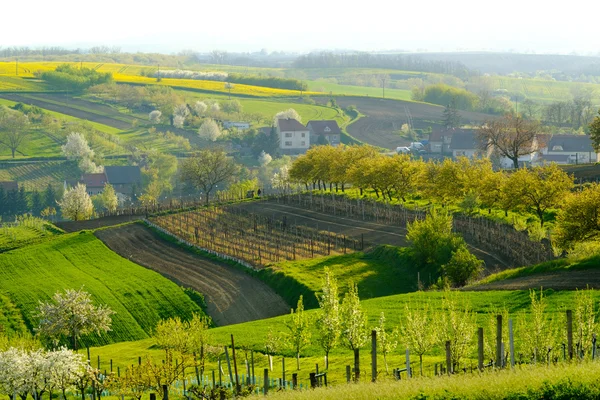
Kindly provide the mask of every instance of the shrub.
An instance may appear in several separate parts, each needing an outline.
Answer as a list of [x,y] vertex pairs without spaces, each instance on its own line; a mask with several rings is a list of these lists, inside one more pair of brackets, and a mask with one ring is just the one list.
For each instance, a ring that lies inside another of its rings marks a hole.
[[479,259],[474,255],[470,253],[466,246],[463,245],[453,252],[449,262],[443,266],[443,270],[446,276],[452,285],[458,287],[466,285],[470,281],[476,279],[482,271],[483,261]]

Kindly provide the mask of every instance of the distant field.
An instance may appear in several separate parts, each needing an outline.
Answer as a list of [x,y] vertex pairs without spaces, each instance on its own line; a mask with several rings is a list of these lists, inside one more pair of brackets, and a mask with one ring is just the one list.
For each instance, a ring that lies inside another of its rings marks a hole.
[[6,76],[0,76],[0,92],[11,92],[16,91],[31,92],[35,92],[50,91],[51,89],[47,84],[42,81],[29,79],[23,79],[18,77]]
[[158,274],[133,263],[113,253],[89,232],[66,235],[43,243],[4,253],[0,258],[0,293],[4,293],[21,311],[24,319],[30,329],[38,323],[33,316],[39,300],[46,301],[58,290],[83,288],[91,294],[95,302],[109,305],[114,310],[112,330],[101,338],[89,337],[84,343],[91,344],[106,344],[120,341],[144,339],[150,334],[160,319],[178,315],[188,319],[194,312],[200,313],[201,309],[175,284]]
[[[323,81],[308,81],[309,90],[320,93],[324,95],[341,96],[365,96],[377,98],[383,98],[383,93],[382,88],[361,86],[342,85]],[[393,89],[385,88],[385,98],[401,100],[411,101],[411,90]]]
[[55,227],[36,218],[29,218],[26,223],[21,223],[15,226],[7,226],[9,225],[0,226],[0,252],[3,252],[24,246],[53,236],[62,232]]
[[43,162],[0,162],[0,181],[5,181],[10,180],[19,182],[20,185],[24,185],[27,191],[35,189],[40,190],[44,190],[48,184],[56,185],[60,184],[67,179],[74,179],[78,177],[79,173],[73,162],[63,161],[45,161]]

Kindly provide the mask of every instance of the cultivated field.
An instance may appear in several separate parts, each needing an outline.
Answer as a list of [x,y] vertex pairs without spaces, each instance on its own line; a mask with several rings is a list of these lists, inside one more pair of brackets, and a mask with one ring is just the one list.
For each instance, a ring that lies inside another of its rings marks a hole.
[[[424,129],[431,126],[433,130],[442,130],[443,107],[430,104],[407,101],[358,97],[336,97],[337,104],[342,107],[353,105],[365,116],[347,127],[348,134],[361,141],[376,146],[392,150],[399,146],[406,146],[409,141],[398,134],[403,124],[408,123],[409,114],[412,119],[414,129]],[[481,113],[460,111],[462,124],[469,124],[478,125],[493,116]]]
[[5,161],[0,163],[0,181],[17,181],[20,185],[24,185],[27,191],[35,190],[42,191],[50,184],[55,185],[62,184],[65,180],[77,178],[80,174],[74,166],[74,163],[66,161],[30,161],[26,162],[16,161]]
[[99,240],[90,233],[83,232],[76,234],[67,234],[43,243],[25,247],[2,254],[0,258],[0,291],[5,294],[20,311],[28,327],[35,327],[37,323],[34,313],[39,301],[49,300],[57,290],[85,288],[96,302],[106,304],[114,310],[112,330],[100,338],[92,336],[84,341],[88,344],[103,344],[121,341],[142,339],[148,337],[160,319],[172,316],[191,317],[192,313],[202,313],[200,306],[191,300],[181,288],[154,272],[133,263],[113,253]]
[[226,325],[271,317],[289,312],[289,306],[270,288],[245,272],[223,263],[209,260],[194,254],[162,238],[158,234],[139,224],[130,224],[123,227],[98,231],[96,235],[111,249],[121,256],[153,270],[180,284],[198,291],[204,295],[207,305],[207,312],[213,319],[217,325]]

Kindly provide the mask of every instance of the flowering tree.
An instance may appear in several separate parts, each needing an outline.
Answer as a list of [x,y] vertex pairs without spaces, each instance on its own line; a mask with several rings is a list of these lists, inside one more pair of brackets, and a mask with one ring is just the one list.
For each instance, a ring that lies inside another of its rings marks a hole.
[[91,158],[94,156],[94,152],[89,146],[87,141],[84,136],[80,133],[76,132],[71,132],[67,137],[67,141],[65,145],[61,146],[62,154],[69,159],[74,159],[78,160],[84,158]]
[[211,113],[215,114],[219,112],[220,112],[220,106],[218,102],[216,102],[212,104],[210,108],[211,112]]
[[93,214],[94,209],[92,201],[86,190],[86,186],[82,184],[78,184],[73,188],[69,189],[65,193],[62,200],[58,202],[63,216],[74,221],[77,221],[89,219]]
[[289,346],[295,353],[297,361],[297,370],[300,370],[300,365],[299,361],[300,357],[300,353],[310,342],[311,333],[309,329],[310,327],[310,318],[304,313],[303,296],[301,295],[298,301],[295,314],[292,308],[290,318],[286,323],[286,326],[289,330],[286,341]]
[[155,124],[161,123],[160,122],[162,116],[162,112],[158,110],[154,110],[149,113],[149,121]]
[[202,124],[198,131],[198,135],[203,139],[215,142],[221,135],[221,132],[219,127],[216,122],[212,119],[208,118]]
[[26,383],[23,377],[27,374],[26,365],[26,358],[27,354],[24,350],[12,347],[5,351],[0,353],[0,393],[2,393],[12,397],[15,393],[20,394],[24,393],[27,394]]
[[185,117],[180,115],[175,115],[173,119],[173,126],[177,128],[183,128],[185,120]]
[[114,212],[118,205],[118,199],[115,191],[112,185],[106,182],[104,188],[101,194],[101,198],[103,206],[110,212]]
[[176,116],[180,116],[184,118],[185,119],[189,114],[189,110],[186,104],[179,104],[174,107],[174,109],[173,114]]
[[377,341],[379,349],[383,355],[386,372],[387,374],[388,372],[387,355],[395,350],[398,344],[397,338],[398,336],[398,332],[396,328],[390,333],[386,330],[385,321],[386,321],[384,312],[381,312],[377,329],[376,327],[377,335]]
[[299,114],[295,109],[291,108],[284,111],[278,112],[274,117],[274,124],[277,128],[278,124],[278,120],[281,119],[288,119],[288,118],[297,120],[298,122],[302,122],[301,116]]
[[318,299],[320,307],[320,311],[318,315],[316,323],[319,333],[318,342],[325,353],[325,368],[328,369],[329,363],[329,352],[337,345],[341,331],[340,310],[337,281],[326,266],[324,271],[325,277],[322,289],[322,293],[318,295]]
[[281,343],[281,337],[270,329],[268,333],[264,344],[265,352],[268,357],[269,365],[270,370],[273,371],[273,355],[277,352],[280,347]]
[[360,361],[359,350],[366,345],[369,337],[367,322],[367,315],[362,309],[356,284],[351,284],[349,290],[344,297],[341,307],[341,335],[346,346],[354,352],[355,381],[358,382],[360,378]]
[[96,306],[92,304],[92,300],[90,294],[82,290],[75,290],[67,289],[64,294],[57,292],[53,297],[53,301],[45,303],[40,302],[38,309],[37,316],[40,320],[37,330],[40,333],[53,339],[57,344],[62,336],[70,337],[73,349],[77,350],[78,340],[82,335],[94,332],[98,334],[109,331],[111,324],[111,315],[115,313],[105,305]]
[[275,172],[271,180],[271,183],[273,187],[280,190],[284,192],[289,188],[290,184],[289,172],[289,168],[287,165],[283,165],[279,171],[280,172]]
[[207,111],[208,107],[206,103],[202,101],[197,101],[193,106],[193,108],[195,112],[198,116],[202,116]]
[[258,160],[261,167],[263,167],[269,164],[272,160],[272,156],[267,153],[263,150],[258,157]]
[[411,308],[408,304],[405,307],[405,318],[400,329],[401,335],[407,348],[419,356],[421,376],[423,373],[423,355],[434,347],[439,342],[438,330],[431,327],[438,325],[431,311],[429,303],[425,303],[425,305],[419,310]]
[[83,173],[100,173],[104,170],[103,166],[99,166],[94,163],[90,158],[84,157],[86,158],[81,158],[78,163],[79,170]]

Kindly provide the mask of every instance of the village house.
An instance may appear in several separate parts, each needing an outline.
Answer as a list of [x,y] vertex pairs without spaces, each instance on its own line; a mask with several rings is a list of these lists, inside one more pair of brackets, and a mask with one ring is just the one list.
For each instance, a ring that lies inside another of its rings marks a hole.
[[310,145],[310,132],[306,127],[296,120],[291,118],[279,119],[278,122],[277,131],[279,136],[280,142],[279,146],[282,153],[287,154],[298,154],[306,152]]
[[130,196],[134,189],[141,190],[142,181],[141,176],[141,171],[139,166],[108,166],[104,167],[108,182],[113,186],[116,193],[118,193]]
[[106,183],[108,183],[107,178],[105,172],[100,173],[83,174],[80,179],[70,180],[65,180],[64,185],[65,190],[75,187],[79,183],[85,185],[87,193],[91,196],[96,195],[102,192]]
[[341,131],[336,121],[334,120],[316,120],[308,122],[307,127],[310,133],[310,143],[314,144],[325,144],[327,143],[333,146],[337,146],[340,144],[341,136]]
[[[452,137],[457,130],[455,129],[451,129],[453,130],[434,131],[430,133],[429,138],[429,152],[435,154],[445,154],[450,153],[450,145]],[[457,131],[460,132],[465,132],[463,131]]]
[[598,153],[594,150],[591,139],[589,135],[553,135],[549,140],[547,145],[541,152],[541,161],[549,162],[553,161],[557,163],[572,164],[593,163],[598,162]]
[[471,159],[476,158],[481,156],[482,152],[479,145],[477,137],[474,131],[457,131],[453,133],[450,143],[450,150],[452,153],[453,158],[462,157],[466,157]]

